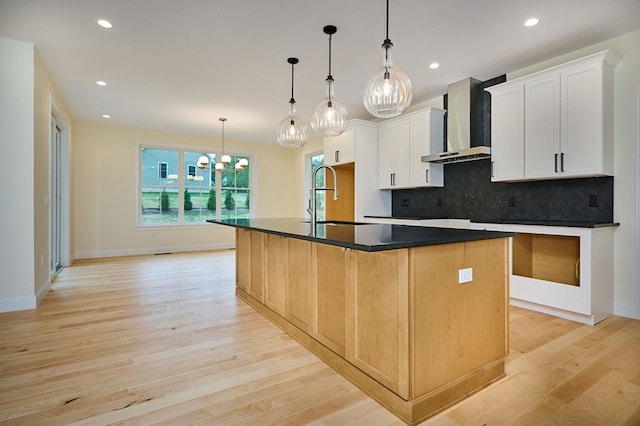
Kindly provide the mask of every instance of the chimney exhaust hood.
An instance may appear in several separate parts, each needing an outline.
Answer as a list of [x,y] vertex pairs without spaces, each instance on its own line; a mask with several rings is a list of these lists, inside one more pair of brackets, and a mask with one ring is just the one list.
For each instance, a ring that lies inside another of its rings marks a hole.
[[458,82],[449,84],[447,94],[447,144],[445,152],[420,157],[422,162],[446,163],[461,162],[489,158],[491,150],[489,145],[483,145],[489,142],[489,137],[485,137],[485,111],[490,103],[485,100],[484,86],[481,81],[471,78],[467,78]]

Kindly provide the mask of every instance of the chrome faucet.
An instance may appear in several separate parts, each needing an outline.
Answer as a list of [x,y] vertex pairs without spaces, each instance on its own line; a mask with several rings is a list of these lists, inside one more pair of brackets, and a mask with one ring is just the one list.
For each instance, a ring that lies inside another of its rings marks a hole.
[[[310,201],[307,210],[311,217],[310,221],[311,223],[311,227],[312,233],[315,229],[317,221],[316,202],[316,191],[333,191],[333,199],[334,201],[338,200],[338,194],[337,179],[335,170],[331,166],[325,165],[320,165],[312,172],[312,184]],[[327,187],[316,187],[316,176],[319,170],[326,169],[332,171],[334,184],[333,188]]]

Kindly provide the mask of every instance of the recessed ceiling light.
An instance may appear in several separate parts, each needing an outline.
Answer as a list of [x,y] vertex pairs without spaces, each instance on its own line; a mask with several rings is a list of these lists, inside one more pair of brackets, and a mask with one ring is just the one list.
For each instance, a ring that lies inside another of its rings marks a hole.
[[100,86],[106,86],[107,84],[107,83],[101,80],[97,80],[99,81],[96,81],[96,84]]
[[532,27],[538,24],[539,22],[539,20],[537,18],[533,17],[528,19],[524,22],[524,26],[527,27]]
[[430,70],[431,69],[435,69],[439,68],[440,64],[436,62],[434,62],[429,65]]
[[97,21],[98,25],[102,27],[107,29],[111,29],[112,28],[112,24],[108,20],[102,19],[101,19]]
[[102,118],[108,119],[112,117],[108,114],[104,114],[103,113]]

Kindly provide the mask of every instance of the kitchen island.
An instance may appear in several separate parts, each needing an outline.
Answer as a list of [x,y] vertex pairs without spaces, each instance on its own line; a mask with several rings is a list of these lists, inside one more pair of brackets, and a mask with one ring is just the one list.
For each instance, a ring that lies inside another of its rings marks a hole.
[[236,228],[236,294],[408,424],[415,424],[443,410],[504,376],[504,360],[508,352],[508,238],[512,233],[380,224],[318,223],[313,230],[309,223],[296,218],[209,221]]

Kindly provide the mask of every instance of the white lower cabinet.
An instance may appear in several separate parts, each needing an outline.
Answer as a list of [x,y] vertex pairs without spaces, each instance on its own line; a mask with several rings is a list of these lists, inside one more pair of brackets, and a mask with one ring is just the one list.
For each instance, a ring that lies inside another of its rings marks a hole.
[[[613,239],[615,227],[583,228],[573,227],[519,225],[504,224],[502,230],[508,232],[515,232],[516,236],[512,238],[511,255],[510,296],[512,305],[529,309],[592,325],[601,321],[613,313]],[[473,224],[475,228],[481,224]]]

